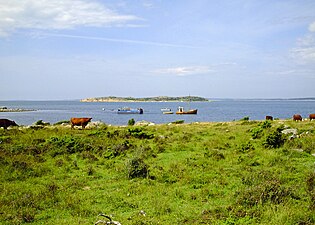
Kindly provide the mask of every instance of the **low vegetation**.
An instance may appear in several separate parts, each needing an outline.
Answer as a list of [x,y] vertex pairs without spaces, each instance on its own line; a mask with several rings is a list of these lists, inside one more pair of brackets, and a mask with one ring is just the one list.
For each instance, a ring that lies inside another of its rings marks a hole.
[[[100,213],[108,215],[122,224],[190,224],[315,224],[315,218],[315,130],[315,122],[271,121],[253,121],[247,120],[219,123],[179,124],[161,125],[141,127],[137,126],[116,127],[104,126],[82,130],[78,129],[72,130],[60,125],[47,125],[40,129],[0,129],[0,224],[95,224]],[[298,134],[293,138],[281,131],[289,128],[296,129]]]

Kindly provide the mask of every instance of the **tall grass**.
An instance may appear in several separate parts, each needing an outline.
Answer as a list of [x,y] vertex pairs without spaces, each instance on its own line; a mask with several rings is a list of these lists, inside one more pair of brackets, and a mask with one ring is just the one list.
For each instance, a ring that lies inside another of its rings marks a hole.
[[[293,123],[292,121],[274,121],[263,122],[246,120],[222,123],[166,125],[147,127],[105,127],[82,130],[72,130],[58,126],[46,126],[39,130],[25,129],[0,130],[0,224],[92,224],[98,220],[98,213],[105,213],[123,224],[285,224],[315,224],[315,200],[314,149],[315,143],[314,122]],[[289,136],[280,133],[285,127],[296,128],[300,137],[290,140]]]

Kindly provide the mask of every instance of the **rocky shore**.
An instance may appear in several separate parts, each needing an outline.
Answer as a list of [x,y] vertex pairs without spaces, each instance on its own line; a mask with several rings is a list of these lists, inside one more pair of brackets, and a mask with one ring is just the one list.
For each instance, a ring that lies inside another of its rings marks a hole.
[[0,110],[0,112],[23,112],[32,111],[36,111],[38,110],[32,109],[27,109],[17,108],[13,108],[1,107]]

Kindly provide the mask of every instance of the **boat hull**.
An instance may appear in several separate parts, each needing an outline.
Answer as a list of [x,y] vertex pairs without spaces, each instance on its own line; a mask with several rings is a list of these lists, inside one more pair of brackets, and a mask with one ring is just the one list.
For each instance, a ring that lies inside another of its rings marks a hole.
[[124,109],[118,109],[117,113],[120,114],[143,114],[143,109],[141,108],[136,109],[126,108],[128,109],[122,108]]
[[163,114],[173,114],[173,112],[171,111],[167,111],[163,112]]
[[197,114],[197,111],[199,110],[195,109],[190,109],[192,110],[184,111],[178,111],[175,113],[181,115],[184,114]]

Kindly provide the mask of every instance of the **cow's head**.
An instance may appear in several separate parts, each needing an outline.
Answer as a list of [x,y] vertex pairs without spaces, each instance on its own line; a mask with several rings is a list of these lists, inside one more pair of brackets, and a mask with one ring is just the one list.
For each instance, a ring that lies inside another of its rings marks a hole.
[[16,121],[11,121],[11,126],[17,126],[19,125],[14,122]]

